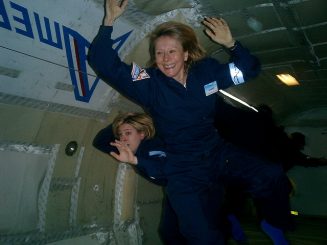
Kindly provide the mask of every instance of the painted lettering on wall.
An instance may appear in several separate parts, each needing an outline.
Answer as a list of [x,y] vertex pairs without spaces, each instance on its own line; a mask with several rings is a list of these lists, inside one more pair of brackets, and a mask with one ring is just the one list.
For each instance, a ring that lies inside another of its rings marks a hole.
[[[50,19],[46,17],[41,17],[39,13],[33,12],[33,16],[27,8],[12,1],[9,1],[9,6],[5,7],[4,0],[0,0],[0,27],[7,30],[26,37],[27,38],[36,39],[37,37],[39,42],[50,46],[57,49],[64,50],[66,53],[67,62],[70,76],[74,91],[75,99],[84,102],[89,102],[95,88],[100,78],[96,78],[92,81],[90,81],[87,70],[87,62],[86,57],[90,42],[80,34],[78,32],[55,21],[50,21]],[[114,40],[115,49],[118,51],[127,40],[132,31],[129,31]],[[32,25],[31,17],[35,21],[35,26]]]

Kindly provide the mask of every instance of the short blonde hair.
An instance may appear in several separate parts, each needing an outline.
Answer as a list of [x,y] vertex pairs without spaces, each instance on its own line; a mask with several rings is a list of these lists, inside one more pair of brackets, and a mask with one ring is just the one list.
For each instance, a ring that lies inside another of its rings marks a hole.
[[157,39],[163,36],[168,36],[174,38],[179,41],[182,47],[184,52],[188,51],[188,59],[185,63],[185,70],[188,70],[189,66],[196,61],[201,59],[205,57],[206,53],[202,46],[201,46],[199,41],[194,30],[189,26],[185,24],[179,22],[173,21],[169,21],[161,24],[156,27],[151,33],[149,37],[149,49],[150,59],[147,65],[151,67],[156,67],[155,47]]
[[144,133],[144,139],[149,139],[154,137],[155,133],[155,129],[154,124],[152,119],[149,115],[145,113],[135,112],[125,112],[117,115],[113,122],[112,127],[113,132],[115,137],[119,139],[119,127],[123,124],[128,124],[132,126],[140,133]]

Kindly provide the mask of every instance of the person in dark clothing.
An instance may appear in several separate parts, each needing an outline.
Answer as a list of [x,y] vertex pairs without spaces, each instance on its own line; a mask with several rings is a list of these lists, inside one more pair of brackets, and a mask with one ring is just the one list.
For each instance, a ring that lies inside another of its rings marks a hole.
[[[131,164],[140,175],[155,184],[165,186],[167,179],[162,175],[162,171],[165,157],[165,151],[164,146],[161,140],[154,136],[154,126],[151,118],[146,113],[132,113],[121,113],[114,119],[113,123],[102,129],[97,133],[92,143],[94,147],[102,152],[107,153],[114,157],[118,161]],[[179,231],[177,217],[170,204],[168,199],[164,197],[162,220],[160,223],[159,232],[164,243],[168,245],[181,245],[186,244],[186,240]],[[216,209],[215,203],[211,201],[211,208]],[[225,222],[217,222],[218,224],[222,225],[227,223],[227,219]],[[214,199],[215,192],[212,192],[212,199]],[[147,159],[144,165],[144,159]],[[160,157],[159,161],[156,157]],[[226,239],[228,238],[226,234]]]
[[[118,114],[113,121],[113,123],[102,129],[98,132],[93,140],[92,145],[97,149],[102,152],[109,154],[117,160],[121,162],[128,163],[132,165],[138,174],[153,183],[164,187],[167,183],[167,180],[163,173],[166,155],[163,142],[157,137],[155,135],[155,130],[152,119],[145,113],[127,112]],[[177,217],[173,210],[172,210],[168,199],[164,197],[163,206],[162,222],[160,222],[159,233],[165,245],[186,245],[186,241],[179,231]]]
[[[119,1],[107,0],[104,20],[97,35],[90,45],[88,56],[89,64],[100,78],[118,91],[144,108],[153,118],[158,134],[164,141],[167,156],[164,173],[167,178],[167,184],[164,188],[172,208],[176,214],[180,231],[190,245],[225,244],[224,238],[217,223],[219,219],[222,200],[222,190],[224,182],[234,178],[241,179],[248,192],[263,203],[265,218],[262,228],[274,239],[280,240],[280,244],[287,244],[282,231],[288,229],[291,224],[287,177],[279,166],[266,163],[265,160],[247,151],[226,143],[218,133],[214,126],[214,118],[219,108],[216,104],[218,90],[241,84],[257,76],[260,71],[260,61],[238,42],[233,39],[228,25],[223,19],[206,17],[203,21],[205,32],[214,42],[224,46],[231,55],[231,61],[227,64],[222,64],[212,58],[206,57],[193,29],[182,23],[171,21],[160,24],[152,32],[149,38],[150,67],[142,68],[134,63],[129,65],[121,61],[117,53],[112,47],[113,41],[111,37],[114,22],[124,11],[127,5],[127,0]],[[280,231],[277,237],[270,233],[271,227]],[[215,209],[207,208],[213,205]]]
[[221,97],[218,98],[220,108],[219,113],[216,114],[215,125],[221,136],[227,141],[240,147],[255,153],[263,157],[268,157],[269,160],[274,160],[279,163],[278,155],[276,152],[276,138],[284,137],[284,132],[277,127],[274,121],[271,109],[265,105],[258,106],[257,111],[244,107],[237,107],[227,102]]
[[268,159],[274,163],[281,164],[285,172],[289,171],[294,166],[314,167],[327,165],[327,160],[321,156],[321,158],[311,157],[303,153],[302,151],[305,145],[305,136],[299,132],[294,132],[289,135],[287,134],[282,126],[277,125],[273,118],[273,112],[269,106],[262,104],[257,107],[258,112],[245,108],[236,107],[224,101],[223,98],[220,98],[220,110],[216,117],[215,124],[220,134],[225,140],[234,144],[240,147],[248,150]]
[[[224,101],[221,97],[220,105],[221,109],[216,119],[215,124],[218,130],[224,139],[240,147],[248,150],[270,160],[272,164],[280,164],[283,168],[285,173],[295,166],[314,167],[323,166],[327,165],[327,159],[323,158],[314,158],[302,153],[305,143],[305,136],[299,132],[295,132],[288,135],[282,126],[278,126],[273,119],[273,110],[268,106],[263,104],[257,107],[258,112],[242,107],[235,106]],[[242,216],[244,205],[248,196],[242,189],[242,185],[235,181],[226,186],[226,203],[225,207],[231,222],[235,225],[235,232],[241,240],[246,240],[245,236],[238,219]],[[257,211],[260,212],[260,202],[257,203]],[[259,212],[258,217],[262,216]]]
[[109,125],[105,128],[99,131],[93,140],[92,145],[100,151],[109,154],[119,161],[131,164],[139,174],[158,185],[166,185],[167,180],[163,172],[164,159],[166,156],[164,145],[162,141],[157,137],[155,137],[155,130],[152,119],[145,113],[121,113],[114,119],[113,123]]
[[[270,108],[264,105],[259,107],[257,112],[251,109],[243,107],[238,107],[227,102],[221,97],[218,98],[220,108],[219,113],[216,114],[215,125],[219,133],[226,141],[256,154],[265,159],[268,159],[272,164],[274,160],[278,164],[282,165],[278,160],[275,149],[275,139],[277,132],[280,133],[276,126],[272,117],[272,112]],[[249,196],[244,187],[244,182],[237,180],[227,182],[226,186],[224,211],[226,214],[230,223],[227,223],[227,226],[231,224],[230,231],[235,240],[241,244],[246,243],[247,239],[239,220],[244,214],[244,209]],[[257,203],[257,210],[258,218],[261,217],[259,203],[255,199],[253,203]]]

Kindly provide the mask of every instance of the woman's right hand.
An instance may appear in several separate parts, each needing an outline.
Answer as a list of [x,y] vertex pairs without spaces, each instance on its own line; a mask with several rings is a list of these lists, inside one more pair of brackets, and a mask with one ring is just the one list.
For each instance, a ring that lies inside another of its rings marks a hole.
[[128,145],[127,145],[121,141],[117,140],[114,141],[116,142],[111,142],[110,144],[118,149],[119,153],[120,154],[118,154],[114,152],[110,152],[111,157],[112,156],[119,161],[122,162],[128,163],[133,165],[137,165],[138,161],[137,158],[131,150]]
[[105,7],[105,15],[103,23],[106,26],[112,26],[115,20],[124,12],[128,2],[128,0],[122,0],[117,2],[117,0],[106,0]]

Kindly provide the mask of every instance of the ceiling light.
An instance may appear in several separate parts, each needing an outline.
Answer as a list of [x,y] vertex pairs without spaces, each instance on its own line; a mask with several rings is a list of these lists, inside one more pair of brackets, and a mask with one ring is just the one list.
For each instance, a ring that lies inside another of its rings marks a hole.
[[289,74],[279,74],[277,75],[276,75],[282,82],[288,86],[294,86],[299,85],[299,83],[294,77]]
[[263,24],[256,18],[249,13],[247,9],[244,9],[242,12],[243,16],[245,19],[248,26],[249,27],[253,30],[253,31],[258,32],[262,31],[263,27]]
[[249,17],[246,21],[248,26],[253,30],[256,32],[258,32],[262,31],[263,27],[263,24],[255,18],[253,17]]

